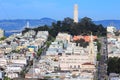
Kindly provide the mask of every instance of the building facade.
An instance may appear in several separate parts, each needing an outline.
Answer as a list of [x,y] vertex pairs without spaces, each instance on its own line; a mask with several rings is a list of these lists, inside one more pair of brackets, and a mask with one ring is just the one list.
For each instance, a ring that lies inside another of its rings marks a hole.
[[0,29],[0,38],[4,37],[4,30]]

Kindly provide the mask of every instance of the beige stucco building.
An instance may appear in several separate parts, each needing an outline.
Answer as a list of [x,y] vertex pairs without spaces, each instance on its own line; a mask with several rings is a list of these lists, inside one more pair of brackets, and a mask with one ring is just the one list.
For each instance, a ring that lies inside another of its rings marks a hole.
[[76,74],[84,75],[84,76],[89,73],[93,75],[92,76],[91,80],[93,80],[94,77],[95,79],[96,69],[96,60],[97,48],[95,44],[94,46],[92,35],[91,37],[91,41],[87,47],[85,48],[79,46],[73,45],[69,47],[68,51],[64,51],[66,52],[62,54],[63,55],[59,57],[60,67],[61,70],[64,71],[69,71]]

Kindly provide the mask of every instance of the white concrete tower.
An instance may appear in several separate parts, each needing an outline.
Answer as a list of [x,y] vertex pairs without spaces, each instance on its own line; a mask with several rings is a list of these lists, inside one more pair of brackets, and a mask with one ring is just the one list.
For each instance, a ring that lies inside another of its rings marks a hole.
[[74,22],[77,23],[78,23],[78,5],[76,3],[74,6]]
[[27,21],[27,23],[26,28],[30,28],[29,21]]

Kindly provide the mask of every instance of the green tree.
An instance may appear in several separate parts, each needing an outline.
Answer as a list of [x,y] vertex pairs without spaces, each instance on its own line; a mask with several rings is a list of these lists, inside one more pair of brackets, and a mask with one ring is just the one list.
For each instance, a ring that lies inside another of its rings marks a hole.
[[97,53],[97,61],[100,61],[101,57],[101,54],[99,53]]
[[117,71],[116,69],[117,73],[120,73],[120,57],[117,61]]
[[5,40],[7,38],[4,36],[0,38],[0,41]]
[[9,77],[5,76],[4,79],[5,80],[11,80]]
[[21,51],[19,50],[14,50],[11,52],[15,53],[19,53]]
[[109,58],[107,63],[108,67],[107,70],[108,74],[111,73],[116,73],[120,74],[120,58],[116,57],[112,57],[114,58]]
[[[81,40],[74,41],[76,42],[76,46],[80,46],[85,48],[86,47],[87,47],[89,43],[87,41],[86,43],[84,39],[79,39]],[[81,45],[78,45],[79,44]]]
[[41,48],[39,49],[38,50],[37,54],[39,57],[42,53],[43,49]]
[[47,47],[49,47],[51,43],[51,41],[47,41],[46,43]]
[[101,49],[101,44],[97,39],[97,49],[99,53]]

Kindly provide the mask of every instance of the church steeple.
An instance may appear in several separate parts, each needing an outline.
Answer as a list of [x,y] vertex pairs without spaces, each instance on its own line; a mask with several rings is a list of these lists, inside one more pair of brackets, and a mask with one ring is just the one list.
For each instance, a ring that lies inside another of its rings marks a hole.
[[90,37],[89,50],[89,55],[91,63],[95,64],[95,59],[96,55],[95,57],[94,47],[93,38],[92,31]]
[[94,54],[94,49],[93,46],[94,48],[93,37],[92,32],[91,31],[90,42],[90,54]]
[[91,31],[91,35],[90,39],[93,44],[93,36]]

